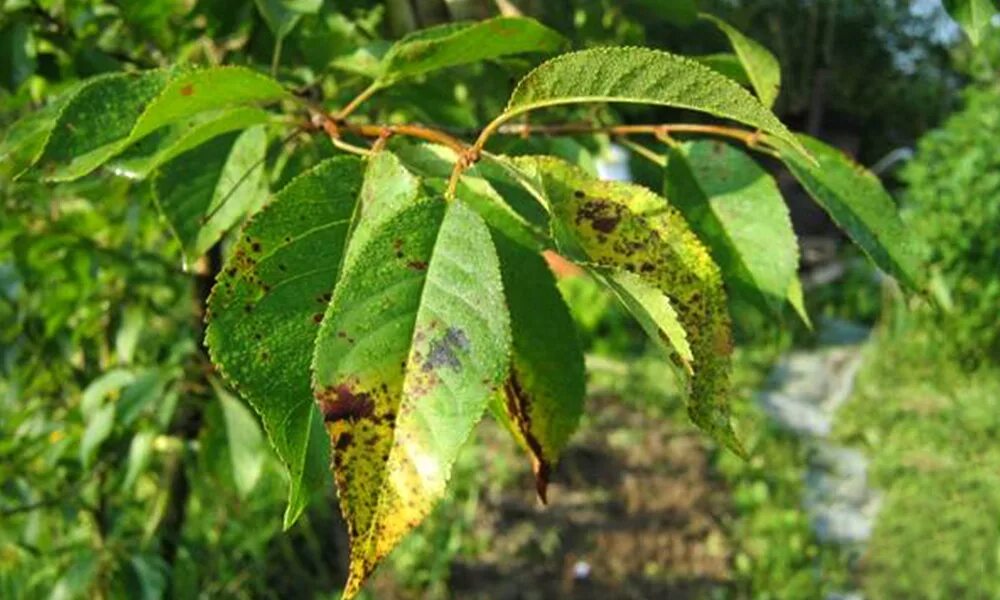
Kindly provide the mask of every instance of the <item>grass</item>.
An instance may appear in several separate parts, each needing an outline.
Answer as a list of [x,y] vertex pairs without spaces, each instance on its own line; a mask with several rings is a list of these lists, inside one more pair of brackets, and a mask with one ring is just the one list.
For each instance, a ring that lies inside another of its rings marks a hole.
[[988,364],[969,371],[943,350],[947,327],[937,327],[934,317],[899,319],[880,328],[868,350],[853,400],[842,409],[837,435],[846,442],[865,448],[872,459],[873,483],[885,493],[871,544],[861,565],[865,590],[870,598],[1000,598],[1000,453],[1000,367]]

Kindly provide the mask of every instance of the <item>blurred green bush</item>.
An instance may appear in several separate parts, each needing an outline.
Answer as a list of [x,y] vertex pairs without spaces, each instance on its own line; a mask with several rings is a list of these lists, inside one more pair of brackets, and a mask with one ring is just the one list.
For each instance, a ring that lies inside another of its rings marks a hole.
[[997,317],[997,308],[1000,304],[1000,155],[996,148],[1000,139],[1000,86],[995,83],[970,88],[965,94],[965,107],[954,115],[940,128],[920,139],[915,159],[901,173],[908,187],[905,199],[915,238],[926,240],[925,250],[933,282],[932,291],[943,311],[925,310],[914,316],[940,333],[940,344],[970,369],[985,362],[1000,360],[1000,321]]

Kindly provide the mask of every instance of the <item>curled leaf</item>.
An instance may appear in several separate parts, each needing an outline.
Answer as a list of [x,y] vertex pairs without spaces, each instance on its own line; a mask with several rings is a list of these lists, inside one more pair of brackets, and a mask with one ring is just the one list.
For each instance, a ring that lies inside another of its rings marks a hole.
[[597,180],[576,167],[552,157],[534,157],[520,161],[531,163],[540,175],[559,228],[557,232],[564,242],[566,250],[577,258],[611,269],[627,271],[654,285],[667,296],[687,335],[693,360],[688,411],[694,423],[741,456],[743,451],[731,427],[729,407],[732,340],[727,305],[720,272],[708,252],[678,212],[662,198],[638,185]]

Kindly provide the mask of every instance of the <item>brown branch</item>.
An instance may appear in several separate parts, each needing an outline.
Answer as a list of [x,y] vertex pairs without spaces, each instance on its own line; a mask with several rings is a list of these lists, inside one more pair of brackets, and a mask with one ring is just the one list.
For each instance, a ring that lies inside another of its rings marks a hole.
[[[335,145],[347,151],[365,155],[382,148],[391,135],[403,135],[446,146],[458,154],[447,188],[446,198],[453,198],[461,173],[479,160],[487,140],[494,134],[519,136],[544,135],[604,134],[622,137],[633,135],[651,135],[668,143],[672,142],[671,134],[702,134],[734,139],[744,143],[749,148],[776,157],[778,152],[762,141],[760,132],[727,126],[704,124],[644,124],[596,125],[589,123],[569,123],[549,125],[509,124],[502,118],[495,119],[479,132],[474,143],[470,144],[441,129],[417,124],[384,125],[378,124],[358,124],[346,122],[342,116],[350,113],[356,105],[370,94],[367,90],[333,117],[326,113],[322,108],[304,99],[299,99],[313,114],[312,129],[324,129]],[[375,140],[371,150],[348,144],[341,137],[346,133]]]

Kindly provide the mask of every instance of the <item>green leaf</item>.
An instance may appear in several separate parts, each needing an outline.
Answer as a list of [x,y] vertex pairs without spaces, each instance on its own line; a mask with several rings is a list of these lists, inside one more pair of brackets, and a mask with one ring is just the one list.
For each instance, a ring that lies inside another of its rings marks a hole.
[[775,145],[781,149],[781,157],[791,172],[813,198],[871,259],[882,270],[900,280],[903,285],[915,290],[922,288],[922,278],[918,273],[919,255],[915,240],[902,221],[894,202],[875,175],[854,162],[840,151],[808,136],[798,135],[799,140],[819,162],[815,165],[802,159],[779,143]]
[[135,179],[144,179],[157,168],[183,153],[196,147],[217,136],[233,131],[244,129],[268,122],[268,113],[260,108],[252,107],[238,107],[201,113],[160,129],[138,141],[109,163],[109,167],[115,174]]
[[89,418],[96,412],[108,396],[135,381],[137,377],[136,372],[129,369],[118,368],[109,370],[90,382],[81,395],[80,407],[83,415]]
[[691,379],[688,412],[695,424],[740,455],[743,451],[731,427],[729,414],[731,334],[726,298],[719,270],[706,249],[690,229],[680,214],[662,198],[639,185],[597,180],[573,165],[551,157],[520,158],[519,163],[534,168],[540,175],[555,218],[560,226],[555,232],[568,256],[608,269],[628,271],[655,286],[667,296],[686,333],[693,359],[694,374]]
[[[288,97],[288,92],[273,80],[243,67],[219,67],[199,70],[156,70],[137,73],[120,73],[96,77],[86,82],[67,99],[54,125],[44,127],[29,136],[30,142],[22,152],[26,160],[39,163],[36,167],[47,180],[67,181],[86,175],[139,140],[162,127],[183,121],[191,127],[206,125],[203,121],[191,120],[200,113],[277,101]],[[248,120],[248,113],[238,113],[235,124],[230,114],[223,128],[219,123],[200,131],[188,131],[186,141],[184,129],[165,133],[168,138],[183,142],[188,147],[222,130],[236,128],[240,119]],[[39,143],[43,144],[44,151],[32,149]]]
[[284,38],[295,26],[303,14],[316,14],[322,5],[322,0],[255,0],[258,9],[270,29],[277,39]]
[[811,330],[813,326],[806,308],[802,285],[800,280],[797,275],[790,283],[787,295],[789,302],[803,323]]
[[153,101],[148,104],[129,135],[130,141],[135,141],[168,124],[180,122],[199,113],[241,106],[250,106],[271,103],[291,98],[290,93],[274,79],[247,68],[234,66],[223,66],[210,68],[183,71],[173,75]]
[[0,29],[0,85],[12,93],[16,92],[22,82],[34,74],[37,65],[35,55],[34,42],[29,23],[21,20],[12,20]]
[[540,65],[521,80],[514,91],[503,115],[494,123],[506,121],[519,114],[544,107],[577,103],[612,102],[662,105],[699,111],[740,122],[771,134],[809,157],[798,141],[773,114],[746,90],[730,79],[691,59],[656,50],[631,48],[600,48],[564,54]]
[[[479,216],[458,199],[449,203],[417,194],[381,196],[379,192],[399,187],[395,181],[372,180],[375,195],[365,200],[340,281],[317,337],[314,364],[314,387],[333,445],[333,468],[351,543],[351,560],[344,598],[353,597],[382,558],[429,513],[442,496],[456,455],[506,375],[510,342],[509,318],[505,306],[497,257],[487,228]],[[368,177],[392,175],[392,169],[381,169]]]
[[716,53],[704,55],[691,56],[692,59],[733,80],[740,84],[748,87],[752,85],[751,81],[738,56],[731,53]]
[[44,178],[54,181],[68,181],[89,173],[122,150],[134,125],[142,114],[147,104],[153,100],[169,79],[169,73],[163,69],[136,73],[120,73],[96,77],[85,84],[66,104],[52,129],[37,165]]
[[787,207],[774,179],[745,153],[725,143],[717,141],[700,141],[685,144],[670,151],[665,180],[665,194],[671,204],[679,209],[687,222],[709,248],[731,293],[746,298],[759,307],[780,314],[798,267],[798,246]]
[[376,85],[382,87],[404,78],[411,77],[446,68],[516,54],[531,52],[546,53],[560,50],[567,42],[560,34],[530,18],[518,17],[497,17],[474,23],[450,23],[414,32],[399,40],[384,57]]
[[[494,184],[504,185],[508,188],[516,188],[517,184],[502,172],[484,161],[464,170],[457,185],[457,194],[491,226],[522,245],[541,249],[546,238],[547,224],[532,222],[512,207],[508,201],[496,188]],[[406,144],[397,146],[392,149],[407,167],[423,177],[439,179],[439,192],[444,190],[446,180],[450,175],[458,156],[454,151],[444,146],[429,144]]]
[[80,459],[85,469],[89,469],[93,464],[94,459],[100,446],[110,435],[114,425],[115,417],[115,403],[106,403],[98,408],[93,414],[89,415],[87,422],[80,444]]
[[154,441],[156,437],[155,433],[151,431],[140,431],[135,434],[131,440],[127,460],[126,474],[122,484],[122,490],[130,494],[136,481],[148,465],[151,454]]
[[598,267],[589,268],[597,279],[613,291],[625,307],[636,319],[650,338],[656,342],[671,360],[674,364],[684,369],[678,374],[685,378],[693,374],[693,366],[694,359],[687,335],[667,295],[653,284],[628,271],[616,270]]
[[362,163],[355,158],[344,157],[327,160],[293,180],[268,205],[247,224],[213,290],[209,303],[210,314],[206,340],[213,361],[235,388],[259,414],[272,445],[290,473],[290,495],[284,523],[288,528],[304,510],[311,493],[327,482],[328,441],[312,397],[309,369],[318,325],[338,276],[349,227],[362,183]]
[[738,30],[719,18],[706,14],[701,14],[701,18],[712,23],[726,35],[734,51],[739,58],[757,96],[765,106],[772,107],[779,93],[781,80],[781,73],[780,64],[770,51],[758,42],[744,35]]
[[687,26],[692,24],[697,19],[698,13],[696,0],[633,0],[631,1],[651,10],[654,16],[676,25],[683,26]]
[[14,179],[21,175],[38,160],[62,110],[79,88],[75,87],[45,107],[22,118],[9,127],[0,146],[0,175]]
[[944,5],[946,9],[965,31],[973,45],[978,45],[991,26],[991,21],[997,10],[994,0],[944,0]]
[[241,402],[220,388],[216,388],[216,393],[221,409],[225,430],[231,473],[237,490],[242,498],[247,498],[259,480],[264,467],[264,442],[255,417]]
[[234,133],[215,138],[206,143],[180,155],[162,167],[152,180],[157,204],[180,242],[189,262],[205,252],[245,215],[258,208],[265,197],[264,162],[268,137],[261,125],[238,134]]
[[504,412],[510,429],[522,446],[530,453],[539,497],[545,503],[549,475],[579,422],[584,407],[585,385],[584,358],[572,318],[546,262],[538,252],[520,245],[495,231],[492,237],[499,256],[505,297],[510,313],[513,349],[509,374],[504,387]]

